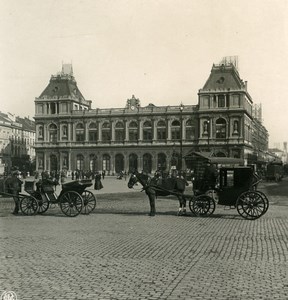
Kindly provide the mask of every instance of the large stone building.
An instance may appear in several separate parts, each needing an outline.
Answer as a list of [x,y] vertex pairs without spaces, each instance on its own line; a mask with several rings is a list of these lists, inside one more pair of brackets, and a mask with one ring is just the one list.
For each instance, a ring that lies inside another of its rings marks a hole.
[[36,170],[43,170],[106,170],[108,174],[114,174],[124,170],[129,171],[136,168],[152,174],[157,169],[168,170],[172,168],[185,169],[186,165],[184,156],[192,151],[202,152],[212,156],[224,156],[241,158],[244,163],[260,163],[263,159],[268,147],[268,134],[259,117],[261,110],[255,110],[259,115],[253,114],[253,101],[247,90],[247,83],[241,80],[234,61],[229,60],[217,65],[213,65],[210,76],[198,94],[198,104],[193,105],[157,106],[152,103],[142,108],[140,101],[133,96],[127,100],[125,107],[121,108],[101,109],[92,109],[90,100],[85,100],[76,83],[71,65],[63,65],[62,72],[52,76],[48,85],[35,101],[36,145]]
[[33,167],[33,162],[35,159],[35,122],[29,118],[16,116],[10,113],[6,113],[0,112],[0,162],[1,168],[0,173],[3,173],[4,168],[8,173],[12,167],[16,167],[23,171],[32,171]]

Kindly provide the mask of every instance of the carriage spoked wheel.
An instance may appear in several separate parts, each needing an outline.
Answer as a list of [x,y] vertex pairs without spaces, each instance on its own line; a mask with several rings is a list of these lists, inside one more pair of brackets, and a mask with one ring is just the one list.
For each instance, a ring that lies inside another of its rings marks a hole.
[[74,191],[67,191],[60,197],[59,202],[60,208],[63,213],[68,216],[73,217],[79,215],[83,207],[83,200],[80,194]]
[[202,195],[196,196],[191,198],[189,202],[189,207],[192,213],[199,216],[208,216],[214,213],[216,205],[214,199],[204,194]]
[[38,202],[34,197],[30,196],[25,196],[21,197],[19,205],[20,207],[21,212],[25,215],[31,216],[36,214],[38,210]]
[[249,191],[242,193],[238,198],[236,203],[236,207],[239,214],[241,216],[246,219],[250,220],[254,220],[260,217],[267,211],[266,206],[265,200],[261,194],[259,192],[255,191]]
[[50,204],[47,198],[43,195],[43,196],[39,193],[38,193],[34,195],[38,202],[38,209],[37,213],[40,214],[44,214],[48,209]]
[[257,193],[261,195],[261,196],[264,200],[265,204],[265,210],[262,215],[264,215],[267,211],[269,207],[269,201],[267,197],[263,192],[256,190]]
[[90,213],[95,209],[96,205],[96,198],[94,194],[92,192],[85,190],[81,195],[83,199],[83,207],[81,213],[84,214],[88,214]]

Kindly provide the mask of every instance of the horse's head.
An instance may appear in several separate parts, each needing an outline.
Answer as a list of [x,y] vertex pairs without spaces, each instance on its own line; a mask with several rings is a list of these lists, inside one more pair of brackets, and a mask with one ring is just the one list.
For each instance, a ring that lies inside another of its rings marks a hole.
[[131,188],[138,182],[144,187],[146,186],[148,181],[149,181],[149,176],[145,174],[141,173],[137,172],[139,171],[134,171],[130,177],[129,181],[128,182],[128,187]]
[[128,184],[128,188],[131,188],[129,189],[133,188],[134,185],[138,182],[138,178],[135,173],[136,172],[132,173],[129,179]]

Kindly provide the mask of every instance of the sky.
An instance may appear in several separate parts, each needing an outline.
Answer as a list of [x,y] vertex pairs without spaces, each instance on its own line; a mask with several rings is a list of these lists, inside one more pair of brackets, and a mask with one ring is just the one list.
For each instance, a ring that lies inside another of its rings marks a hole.
[[269,133],[269,147],[282,147],[284,141],[288,141],[287,125],[288,103],[288,86],[287,82],[288,58],[288,0],[282,0],[60,0],[0,0],[0,111],[9,112],[21,116],[34,116],[34,101],[48,85],[51,76],[62,70],[62,63],[72,63],[75,77],[79,88],[85,98],[92,101],[92,108],[115,108],[124,107],[127,99],[133,95],[140,100],[142,107],[152,103],[158,106],[186,104],[196,106],[198,99],[198,90],[202,88],[209,76],[213,63],[219,63],[224,56],[238,56],[240,78],[248,82],[248,91],[254,103],[262,105],[263,123]]

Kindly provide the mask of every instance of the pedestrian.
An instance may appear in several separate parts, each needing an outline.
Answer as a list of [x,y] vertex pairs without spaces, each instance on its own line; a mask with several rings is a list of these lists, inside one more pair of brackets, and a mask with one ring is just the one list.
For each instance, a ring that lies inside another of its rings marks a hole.
[[13,171],[12,176],[8,177],[6,180],[5,184],[7,188],[7,191],[8,193],[13,195],[13,199],[15,204],[14,210],[12,213],[12,214],[17,215],[19,211],[19,193],[21,192],[21,188],[23,183],[21,179],[19,178],[21,173],[17,170],[15,171]]
[[106,173],[104,169],[102,172],[102,179],[104,180]]
[[98,171],[95,176],[95,181],[94,188],[95,190],[99,190],[103,188],[103,186],[101,180],[101,175]]

